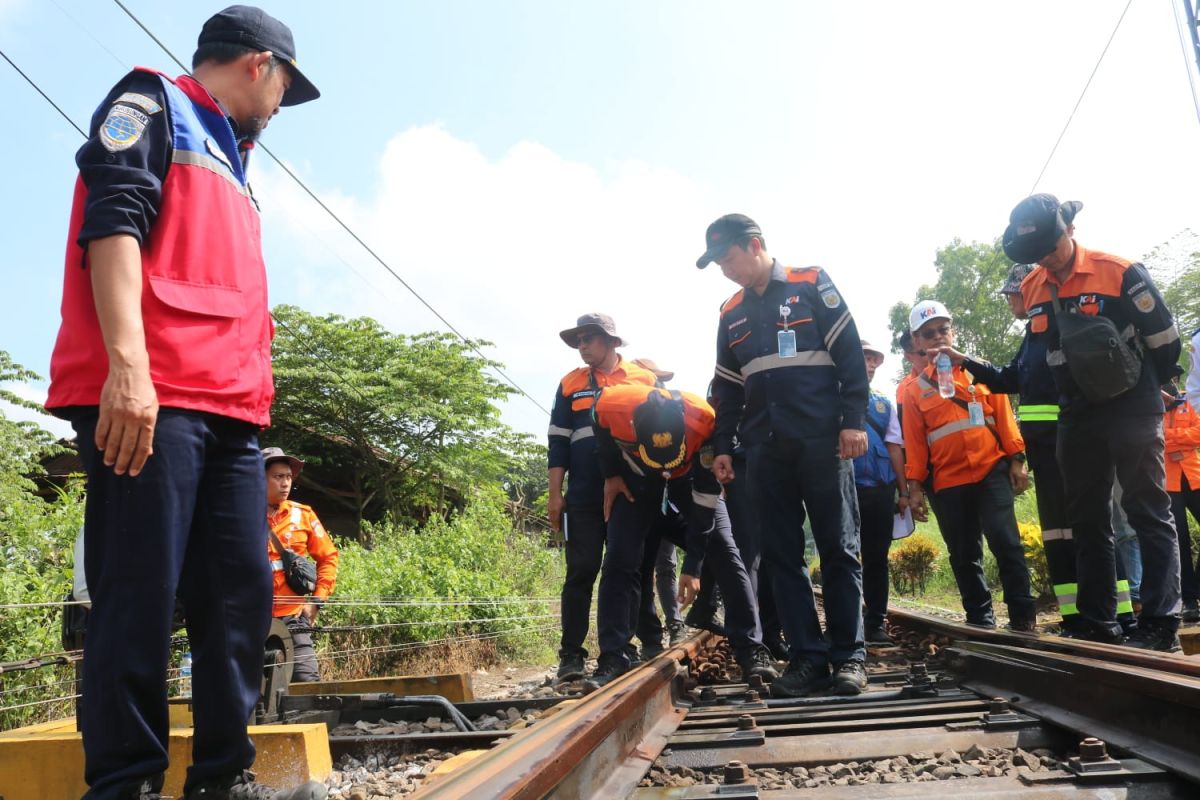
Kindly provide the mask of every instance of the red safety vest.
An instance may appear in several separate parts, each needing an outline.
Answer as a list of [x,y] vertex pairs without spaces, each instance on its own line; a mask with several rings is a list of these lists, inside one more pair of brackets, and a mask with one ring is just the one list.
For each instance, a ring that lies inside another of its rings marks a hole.
[[[273,327],[268,310],[266,273],[261,247],[260,218],[249,191],[233,133],[223,111],[203,86],[187,76],[173,81],[160,73],[167,99],[165,112],[172,127],[172,157],[163,186],[160,213],[142,249],[143,286],[141,307],[151,374],[160,406],[207,412],[266,426],[274,393],[269,356]],[[98,320],[84,250],[76,243],[88,189],[77,177],[68,236],[61,325],[51,361],[48,409],[97,405],[108,372],[108,360]]]

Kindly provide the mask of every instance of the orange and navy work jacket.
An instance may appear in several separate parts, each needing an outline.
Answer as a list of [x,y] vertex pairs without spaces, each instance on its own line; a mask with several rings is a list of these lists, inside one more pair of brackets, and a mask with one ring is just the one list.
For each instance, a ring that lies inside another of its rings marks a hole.
[[[283,545],[299,555],[312,558],[316,562],[317,584],[312,596],[319,599],[326,599],[333,593],[336,583],[339,554],[330,536],[311,508],[305,505],[284,500],[276,513],[268,513],[268,524]],[[306,602],[287,585],[280,554],[268,536],[268,555],[273,573],[274,617],[286,617],[298,614]]]
[[898,383],[895,396],[897,413],[898,419],[902,426],[903,420],[903,405],[908,386],[917,380],[917,372],[911,369]]
[[714,524],[714,513],[720,498],[721,488],[710,468],[713,454],[710,442],[715,426],[715,412],[705,400],[690,392],[677,392],[684,405],[685,436],[682,462],[668,472],[668,478],[644,463],[638,455],[638,444],[633,425],[634,412],[654,391],[670,397],[669,390],[650,386],[628,384],[604,389],[597,397],[594,410],[594,425],[601,469],[605,478],[621,476],[642,503],[660,503],[665,489],[668,500],[688,522],[686,554],[682,569],[685,574],[698,575],[708,536]]
[[1182,477],[1186,475],[1189,487],[1193,491],[1200,490],[1200,441],[1200,417],[1188,402],[1184,402],[1167,411],[1164,416],[1166,487],[1168,492],[1182,492]]
[[[1060,395],[1061,418],[1095,409],[1118,415],[1162,414],[1164,410],[1160,387],[1176,374],[1181,348],[1179,334],[1172,317],[1151,277],[1143,265],[1101,252],[1087,250],[1076,243],[1072,271],[1062,285],[1043,267],[1036,268],[1022,281],[1021,290],[1028,315],[1031,345],[1044,343],[1049,364]],[[1097,405],[1086,399],[1071,375],[1061,346],[1051,293],[1051,285],[1056,286],[1063,311],[1109,318],[1127,342],[1143,350],[1142,372],[1138,383],[1127,392]]]
[[552,410],[548,433],[548,468],[566,468],[568,475],[566,498],[568,507],[586,507],[599,508],[603,501],[603,483],[597,458],[592,425],[592,407],[596,393],[606,387],[629,383],[654,386],[655,374],[618,356],[618,362],[612,371],[607,373],[585,366],[571,371],[560,382]]
[[[865,360],[855,323],[842,297],[825,271],[819,267],[785,268],[775,260],[770,280],[762,294],[745,290],[738,291],[722,305],[718,329],[716,366],[711,392],[718,415],[714,443],[715,455],[733,455],[735,435],[746,448],[764,443],[772,438],[795,439],[834,434],[841,429],[865,430],[864,416],[869,394]],[[795,354],[787,358],[779,353],[779,333],[785,330],[795,333]]]
[[[907,479],[925,482],[932,464],[933,488],[937,491],[982,481],[1001,459],[1023,452],[1025,447],[1007,395],[992,393],[983,385],[974,385],[972,376],[960,367],[954,367],[955,394],[953,399],[941,397],[938,391],[934,365],[930,366],[905,388],[903,424],[906,463],[905,470]],[[985,418],[985,426],[971,425],[968,409],[964,404],[980,402]]]

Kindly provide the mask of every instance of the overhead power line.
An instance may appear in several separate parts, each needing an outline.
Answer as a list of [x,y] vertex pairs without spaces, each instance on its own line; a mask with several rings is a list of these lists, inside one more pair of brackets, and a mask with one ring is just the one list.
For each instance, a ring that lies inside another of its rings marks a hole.
[[53,101],[44,91],[0,49],[0,56],[37,92],[82,136],[86,138],[87,134],[68,116],[66,112]]
[[[308,195],[323,211],[441,322],[481,358],[488,359],[474,342],[463,333],[429,302],[346,223],[289,167],[266,146],[260,143],[255,147],[266,153],[276,165],[286,173],[304,193]],[[115,4],[140,28],[185,72],[190,75],[192,71],[120,0],[114,0]],[[493,365],[492,370],[506,382],[548,416],[550,412],[503,370]]]
[[1045,173],[1066,133],[1090,86],[1132,3],[1132,0],[1128,0],[1109,37],[1078,98],[1030,190],[1030,194],[1033,194]]

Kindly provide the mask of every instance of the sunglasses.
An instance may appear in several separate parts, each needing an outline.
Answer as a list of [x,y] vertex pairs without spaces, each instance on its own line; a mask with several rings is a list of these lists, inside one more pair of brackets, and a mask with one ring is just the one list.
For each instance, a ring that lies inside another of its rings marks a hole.
[[951,326],[948,323],[937,328],[925,329],[918,332],[923,339],[930,340],[934,339],[940,336],[947,336],[951,330]]
[[577,344],[582,345],[587,344],[594,340],[601,338],[603,334],[595,333],[585,333],[577,335]]

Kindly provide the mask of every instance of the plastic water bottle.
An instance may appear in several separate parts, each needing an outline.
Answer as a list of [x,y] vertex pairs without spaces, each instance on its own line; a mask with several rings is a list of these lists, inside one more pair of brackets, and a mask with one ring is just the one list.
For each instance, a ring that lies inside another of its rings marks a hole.
[[950,398],[954,396],[955,392],[955,386],[953,377],[951,360],[947,354],[941,353],[936,357],[935,362],[937,372],[938,386],[940,396],[944,398]]
[[192,688],[191,684],[192,676],[192,656],[190,651],[184,654],[180,664],[180,696],[190,697],[192,693]]

